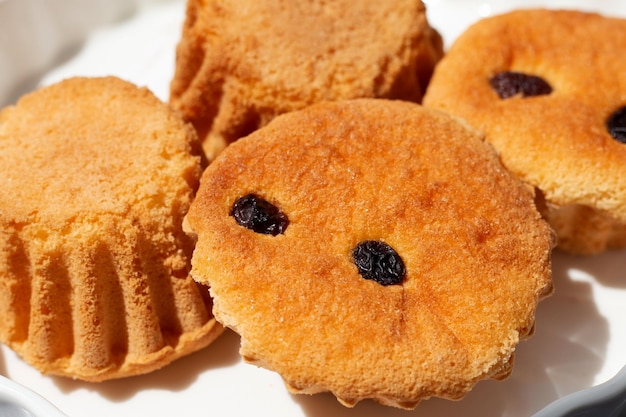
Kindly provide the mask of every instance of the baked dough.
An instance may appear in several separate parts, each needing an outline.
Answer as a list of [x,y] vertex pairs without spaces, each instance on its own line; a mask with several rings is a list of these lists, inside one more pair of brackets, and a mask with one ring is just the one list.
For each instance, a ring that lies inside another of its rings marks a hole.
[[14,106],[5,108],[0,114],[0,315],[0,339],[36,368],[45,373],[92,381],[99,381],[149,372],[210,344],[223,330],[211,314],[212,303],[207,288],[195,282],[188,276],[193,243],[182,230],[182,221],[192,200],[201,173],[198,140],[193,130],[150,92],[114,77],[100,78],[72,78],[26,95]]
[[[266,126],[228,146],[204,172],[198,193],[185,220],[185,230],[198,239],[192,262],[192,277],[211,288],[216,319],[241,334],[241,353],[247,361],[279,372],[293,393],[331,392],[346,406],[367,398],[399,408],[412,408],[429,396],[460,399],[482,378],[502,379],[510,373],[515,346],[533,332],[536,303],[551,292],[550,254],[553,243],[552,232],[535,207],[532,191],[502,167],[494,151],[474,129],[444,114],[412,103],[377,99],[322,103],[278,117]],[[376,275],[379,269],[392,271],[392,282],[380,283],[358,270],[368,250],[375,262],[366,269]],[[364,241],[371,248],[360,249]]]
[[228,144],[264,125],[278,114],[302,108],[319,101],[367,97],[382,97],[420,101],[435,64],[443,53],[441,36],[428,25],[424,6],[420,0],[392,0],[377,2],[302,0],[257,0],[243,3],[232,0],[188,0],[186,18],[177,52],[175,74],[171,84],[170,103],[197,128],[207,156],[210,161]]
[[[559,236],[558,247],[569,252],[584,254],[598,253],[610,248],[626,248],[626,145],[614,139],[607,128],[608,120],[614,112],[626,105],[626,58],[622,52],[626,47],[626,20],[579,11],[536,9],[514,11],[479,21],[458,38],[436,70],[424,100],[424,105],[461,117],[485,133],[498,152],[505,166],[518,176],[539,190],[545,201],[543,212]],[[509,71],[540,77],[551,86],[551,93],[528,97],[516,96],[501,100],[489,83],[493,75]]]

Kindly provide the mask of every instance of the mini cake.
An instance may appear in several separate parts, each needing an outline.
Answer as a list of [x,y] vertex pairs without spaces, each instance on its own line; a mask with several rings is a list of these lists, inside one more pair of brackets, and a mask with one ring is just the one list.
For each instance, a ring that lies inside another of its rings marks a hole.
[[424,6],[420,0],[394,0],[382,2],[357,2],[346,0],[323,2],[316,0],[293,1],[287,0],[259,0],[242,4],[237,1],[211,1],[188,0],[186,18],[177,50],[176,69],[171,85],[170,103],[198,130],[207,157],[211,160],[228,144],[264,125],[278,114],[302,108],[318,101],[368,97],[384,97],[416,101],[420,100],[434,66],[443,53],[441,36],[428,25]]
[[212,303],[206,287],[198,284],[188,276],[193,243],[182,230],[182,220],[190,204],[200,176],[199,147],[194,131],[151,93],[119,79],[111,78],[72,78],[22,97],[16,106],[5,108],[0,114],[0,318],[0,340],[44,373],[96,381],[145,373],[164,366],[177,358],[206,346],[220,334],[222,328],[211,315]]
[[532,333],[537,302],[551,292],[550,254],[553,243],[552,231],[535,208],[532,191],[502,167],[494,151],[476,131],[444,114],[412,103],[379,99],[320,103],[276,118],[266,126],[227,147],[204,172],[198,193],[184,222],[185,230],[197,237],[191,273],[195,280],[210,286],[216,319],[242,335],[240,352],[246,361],[279,372],[291,392],[308,394],[330,391],[347,407],[368,398],[389,406],[412,408],[430,396],[459,400],[481,379],[502,379],[510,374],[515,346]]
[[483,132],[499,153],[505,166],[522,179],[538,189],[544,200],[542,211],[558,234],[558,248],[580,254],[594,254],[609,248],[626,248],[626,134],[626,74],[623,70],[626,58],[621,52],[626,48],[626,20],[577,11],[539,9],[514,11],[479,21],[458,38],[437,68],[424,99],[424,105],[462,117]]

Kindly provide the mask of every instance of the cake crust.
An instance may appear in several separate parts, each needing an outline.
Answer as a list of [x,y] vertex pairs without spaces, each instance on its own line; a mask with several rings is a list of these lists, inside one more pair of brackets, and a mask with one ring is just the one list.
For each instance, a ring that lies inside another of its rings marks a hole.
[[[626,76],[621,69],[625,62],[621,52],[626,46],[626,20],[573,10],[532,9],[515,11],[481,20],[469,28],[454,43],[435,71],[424,100],[424,105],[461,117],[486,134],[487,138],[495,147],[507,168],[533,186],[538,188],[545,198],[545,215],[558,234],[560,248],[574,253],[591,254],[610,248],[626,247],[626,145],[614,139],[607,128],[607,121],[613,112],[625,105]],[[533,97],[515,96],[502,101],[489,84],[491,77],[504,71],[512,71],[541,77],[551,85],[552,93]]]
[[295,2],[287,0],[264,0],[249,2],[243,7],[240,2],[229,0],[189,0],[181,39],[177,48],[176,69],[171,85],[170,101],[198,131],[207,155],[210,161],[228,144],[264,125],[277,115],[321,101],[368,97],[381,97],[420,101],[435,64],[443,54],[441,36],[427,23],[425,8],[420,0],[395,0],[375,3],[344,0],[329,2],[309,0]]
[[211,315],[212,303],[206,288],[197,284],[188,276],[193,243],[182,230],[182,222],[194,195],[201,171],[197,138],[193,130],[150,92],[114,77],[94,78],[76,77],[27,94],[14,106],[5,108],[0,114],[0,290],[0,339],[41,372],[93,381],[98,381],[149,372],[209,344],[220,334],[222,328]]
[[[185,220],[185,229],[198,238],[191,266],[193,278],[210,286],[217,320],[241,334],[241,353],[247,361],[280,372],[288,388],[294,393],[332,392],[344,405],[351,406],[368,397],[391,407],[410,408],[432,396],[459,400],[482,378],[504,379],[510,372],[515,345],[532,333],[536,303],[551,292],[550,253],[553,242],[551,231],[534,206],[532,192],[502,167],[493,149],[469,126],[442,113],[405,102],[367,99],[319,104],[278,117],[267,126],[229,146],[204,172],[199,191]],[[361,276],[351,257],[356,244],[365,241],[380,241],[394,248],[404,261],[407,276],[401,284],[384,286]],[[235,201],[253,192],[285,213],[289,223],[281,234],[261,234],[240,225],[232,213]]]

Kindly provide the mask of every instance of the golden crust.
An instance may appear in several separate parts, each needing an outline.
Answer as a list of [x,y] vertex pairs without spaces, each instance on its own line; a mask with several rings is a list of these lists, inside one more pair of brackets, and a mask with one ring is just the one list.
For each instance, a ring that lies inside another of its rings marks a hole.
[[[267,126],[229,146],[204,172],[198,194],[185,220],[185,229],[198,237],[192,263],[192,277],[211,286],[216,318],[242,335],[241,355],[248,361],[279,372],[293,393],[331,392],[347,407],[367,398],[395,407],[411,408],[430,396],[460,399],[482,378],[502,379],[509,374],[515,345],[532,333],[536,303],[551,292],[550,253],[553,241],[551,231],[536,209],[531,191],[502,167],[493,150],[476,131],[442,113],[406,102],[368,99],[324,103],[278,117]],[[352,249],[363,240],[382,240],[398,251],[407,267],[407,278],[402,285],[383,286],[361,278],[351,258]],[[290,222],[284,234],[263,236],[238,225],[230,213],[234,201],[247,193],[255,193],[286,212]]]
[[[575,11],[538,9],[516,11],[479,21],[458,38],[435,71],[423,104],[461,117],[485,133],[500,155],[504,164],[518,176],[542,191],[547,202],[547,215],[559,237],[559,247],[576,253],[597,253],[609,247],[625,247],[626,238],[626,146],[611,137],[605,125],[608,118],[616,110],[626,104],[626,74],[623,70],[625,60],[620,52],[626,48],[626,20]],[[489,77],[506,70],[518,71],[540,76],[552,84],[553,92],[549,95],[527,98],[516,97],[501,101],[489,85]],[[594,218],[570,223],[581,216],[573,216],[572,211],[587,213]],[[612,230],[605,234],[607,225]]]
[[206,288],[198,285],[188,276],[193,243],[182,230],[182,220],[190,204],[200,176],[199,157],[192,154],[197,138],[193,130],[148,91],[113,77],[103,78],[73,78],[24,96],[16,105],[0,112],[0,255],[0,339],[42,372],[95,381],[149,372],[209,344],[222,330],[211,315],[212,304]]
[[383,97],[419,101],[435,64],[443,54],[441,36],[428,25],[424,6],[420,0],[397,0],[381,2],[357,2],[346,0],[327,2],[316,1],[262,0],[242,4],[236,1],[212,0],[189,0],[181,41],[177,47],[176,72],[171,84],[171,102],[198,131],[208,158],[212,159],[228,144],[262,126],[278,114],[302,108],[319,101],[368,97]]

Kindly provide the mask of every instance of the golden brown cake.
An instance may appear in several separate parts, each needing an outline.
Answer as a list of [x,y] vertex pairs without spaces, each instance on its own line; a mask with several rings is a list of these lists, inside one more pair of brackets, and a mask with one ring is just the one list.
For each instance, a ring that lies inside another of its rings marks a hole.
[[171,84],[170,101],[198,130],[207,157],[211,160],[228,144],[264,125],[278,114],[302,108],[319,101],[369,97],[384,97],[419,101],[434,67],[442,54],[442,37],[428,25],[424,6],[420,0],[395,0],[379,2],[356,2],[348,0],[321,1],[259,0],[245,3],[231,0],[188,0],[186,18],[177,52],[175,74]]
[[511,171],[533,186],[545,197],[544,214],[558,234],[560,248],[573,253],[592,254],[611,248],[626,248],[626,128],[626,72],[622,70],[626,62],[626,20],[577,11],[536,9],[514,11],[479,21],[460,36],[436,69],[424,100],[426,106],[442,110],[461,117],[485,133],[500,155],[503,162]]
[[93,381],[98,381],[149,372],[207,345],[219,335],[222,328],[211,315],[212,303],[206,287],[197,284],[188,276],[193,243],[182,230],[182,220],[190,204],[200,176],[199,147],[195,132],[150,92],[116,78],[72,78],[26,95],[14,106],[5,108],[0,114],[0,318],[0,339],[41,372]]
[[215,318],[241,335],[241,354],[247,361],[280,373],[291,392],[311,394],[330,390],[346,407],[368,398],[386,405],[409,409],[430,396],[459,400],[481,379],[502,379],[510,374],[515,346],[532,333],[537,302],[551,292],[550,254],[553,243],[552,231],[535,208],[532,191],[503,167],[492,149],[476,131],[442,113],[408,102],[374,99],[360,100],[324,103],[277,117],[264,127],[227,147],[204,172],[199,190],[183,225],[197,240],[191,275],[211,288]]

